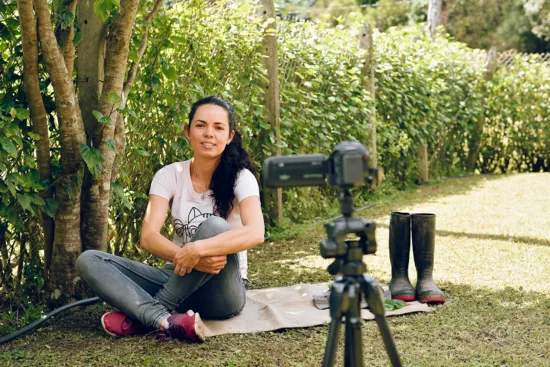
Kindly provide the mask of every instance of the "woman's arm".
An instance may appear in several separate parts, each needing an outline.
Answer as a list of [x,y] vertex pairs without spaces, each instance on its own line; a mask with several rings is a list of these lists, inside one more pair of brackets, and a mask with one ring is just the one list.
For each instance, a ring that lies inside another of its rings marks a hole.
[[165,198],[151,193],[142,226],[140,238],[140,246],[152,254],[167,261],[172,261],[175,255],[180,249],[180,247],[162,235],[160,231],[165,222],[168,211],[169,201]]
[[[152,194],[150,196],[141,231],[140,243],[141,247],[158,257],[168,261],[174,261],[175,254],[182,249],[177,245],[162,235],[160,231],[165,221],[168,210],[169,202],[166,198]],[[218,274],[226,265],[226,256],[205,256],[200,259],[195,266],[197,270],[214,274]]]
[[179,249],[174,258],[175,273],[179,273],[182,268],[186,273],[190,273],[201,257],[224,255],[236,253],[253,247],[264,242],[264,223],[260,200],[258,196],[249,196],[239,203],[240,214],[243,227],[233,229],[210,238],[187,243],[183,248]]

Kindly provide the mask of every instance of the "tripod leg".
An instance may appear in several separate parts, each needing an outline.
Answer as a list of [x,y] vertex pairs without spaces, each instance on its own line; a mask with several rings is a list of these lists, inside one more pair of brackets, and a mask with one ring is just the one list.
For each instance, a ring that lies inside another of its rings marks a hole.
[[361,290],[360,285],[357,283],[348,284],[349,311],[346,314],[346,327],[345,334],[346,332],[345,349],[345,367],[362,367],[363,365],[362,330],[362,322],[360,312]]
[[332,319],[329,328],[329,332],[323,362],[323,367],[330,367],[334,365],[335,353],[339,334],[341,321],[340,319]]
[[370,277],[364,275],[361,282],[362,288],[371,311],[375,316],[375,320],[377,323],[380,331],[389,357],[393,367],[401,367],[402,365],[394,342],[388,325],[385,318],[385,308],[382,295],[380,289],[376,280]]
[[345,284],[336,280],[332,285],[330,297],[330,308],[331,320],[323,362],[323,367],[330,367],[334,365],[335,353],[343,314],[342,309],[347,307],[347,298],[345,292]]

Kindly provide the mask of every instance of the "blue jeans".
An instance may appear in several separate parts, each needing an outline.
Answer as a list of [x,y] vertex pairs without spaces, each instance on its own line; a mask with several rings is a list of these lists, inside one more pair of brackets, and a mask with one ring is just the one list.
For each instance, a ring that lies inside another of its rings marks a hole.
[[[169,316],[171,311],[183,313],[190,309],[201,314],[202,319],[225,319],[237,315],[244,308],[246,296],[239,265],[238,254],[227,255],[227,264],[217,275],[194,270],[182,277],[173,273],[174,267],[171,263],[162,268],[156,268],[148,265],[96,250],[90,250],[81,254],[76,261],[76,270],[79,275],[101,299],[148,327],[158,328],[161,322]],[[231,229],[228,223],[220,217],[210,217],[198,227],[192,241],[209,238]]]

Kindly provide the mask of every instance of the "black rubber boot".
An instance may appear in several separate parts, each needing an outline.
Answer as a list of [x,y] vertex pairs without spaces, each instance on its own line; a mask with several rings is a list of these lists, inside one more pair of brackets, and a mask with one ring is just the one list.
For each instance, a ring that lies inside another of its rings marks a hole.
[[415,292],[409,279],[408,274],[408,270],[410,254],[411,233],[410,230],[410,213],[392,212],[390,217],[389,238],[389,246],[390,260],[392,268],[392,278],[389,287],[392,299],[396,299],[406,301],[413,301],[415,298]]
[[417,270],[416,299],[423,303],[440,304],[445,302],[444,294],[436,285],[433,280],[434,251],[435,247],[435,230],[436,218],[435,214],[423,213],[411,214],[412,236],[412,242],[415,265]]

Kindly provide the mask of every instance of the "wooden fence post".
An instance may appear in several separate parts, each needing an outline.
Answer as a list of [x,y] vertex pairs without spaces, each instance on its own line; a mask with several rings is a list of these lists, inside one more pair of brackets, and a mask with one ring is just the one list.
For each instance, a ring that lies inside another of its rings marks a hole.
[[[467,160],[467,167],[468,171],[473,172],[477,163],[481,145],[481,139],[483,134],[485,119],[485,113],[483,113],[481,117],[477,122],[475,127],[472,133],[472,137],[469,143],[469,150]],[[492,46],[487,54],[486,70],[484,76],[486,82],[490,81],[493,77],[497,67],[497,54],[496,47]],[[484,94],[486,99],[487,97],[488,90],[486,86],[482,89]]]
[[[269,152],[280,156],[281,152],[280,123],[279,87],[278,78],[277,33],[276,20],[276,15],[273,0],[261,0],[261,13],[265,21],[272,20],[267,26],[262,42],[263,54],[262,62],[267,71],[268,80],[264,86],[265,96],[265,101],[264,118],[271,126],[272,131],[275,133],[275,147]],[[282,189],[269,189],[264,187],[264,196],[268,205],[270,217],[277,225],[282,226],[283,220]]]
[[[375,85],[374,66],[374,54],[373,29],[371,25],[366,23],[360,28],[359,39],[359,48],[367,50],[365,61],[362,71],[362,84],[364,89],[368,91],[373,102],[372,109],[369,115],[369,122],[367,148],[370,154],[370,158],[368,162],[370,168],[378,168],[377,152],[376,101]],[[383,177],[383,172],[380,167],[379,175],[373,188],[381,184]]]
[[[435,35],[437,26],[441,24],[442,20],[441,17],[443,13],[443,4],[442,0],[429,0],[427,26],[427,30],[429,33],[431,39],[433,39]],[[429,180],[429,164],[427,144],[424,138],[420,143],[417,152],[417,158],[418,180],[420,184],[427,183]]]
[[363,88],[369,91],[370,96],[374,104],[372,111],[369,115],[369,123],[367,147],[371,155],[370,160],[370,167],[373,168],[377,166],[377,156],[376,133],[376,120],[375,97],[375,83],[374,78],[373,55],[374,51],[372,26],[369,23],[362,25],[359,36],[359,48],[367,50],[364,66],[362,70],[362,80]]

